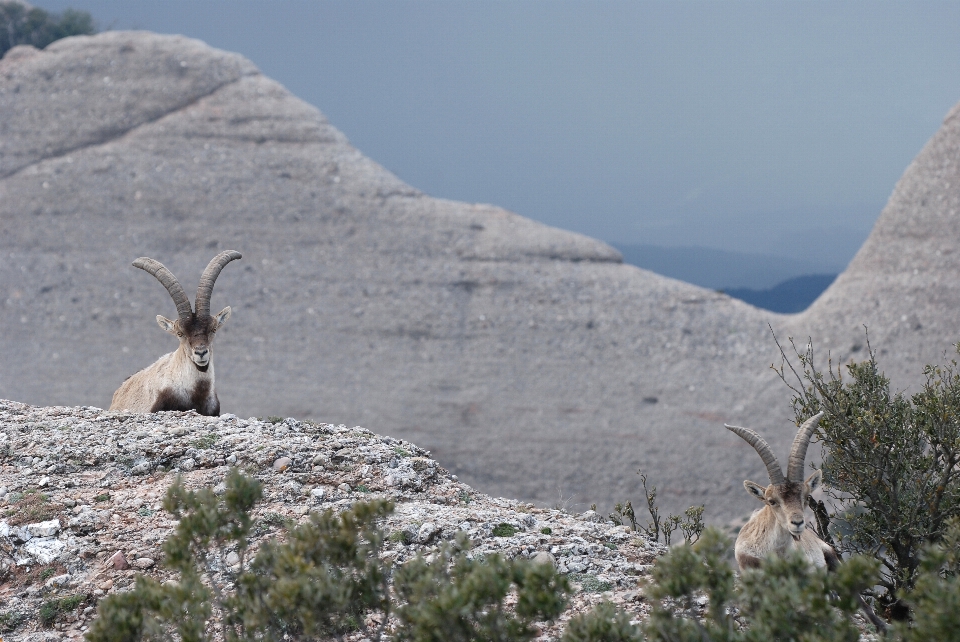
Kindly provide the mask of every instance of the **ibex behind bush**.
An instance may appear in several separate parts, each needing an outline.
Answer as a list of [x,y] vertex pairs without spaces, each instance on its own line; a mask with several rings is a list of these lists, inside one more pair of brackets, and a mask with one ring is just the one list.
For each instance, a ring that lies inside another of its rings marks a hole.
[[159,315],[155,317],[161,329],[179,337],[180,345],[176,351],[165,355],[149,366],[126,379],[113,396],[110,410],[126,410],[144,413],[171,410],[195,410],[203,415],[216,416],[220,414],[220,404],[214,388],[214,370],[212,358],[212,344],[215,332],[224,324],[231,314],[231,308],[227,306],[215,316],[210,315],[210,300],[215,281],[226,264],[242,257],[238,251],[226,251],[219,254],[208,264],[201,277],[196,296],[196,310],[192,311],[190,302],[176,277],[162,264],[150,258],[140,257],[132,265],[154,275],[168,291],[177,308],[178,316],[176,322]]
[[[823,411],[803,422],[796,434],[788,460],[788,470],[785,478],[775,455],[763,438],[751,429],[727,425],[725,427],[740,436],[756,450],[765,464],[771,483],[766,487],[749,480],[743,482],[747,491],[765,504],[763,508],[755,512],[739,532],[735,546],[735,556],[741,570],[759,567],[762,560],[769,556],[785,557],[789,551],[798,551],[815,567],[826,567],[833,571],[841,562],[835,550],[808,527],[804,514],[804,508],[811,493],[819,487],[822,481],[822,471],[816,470],[804,480],[803,476],[805,459],[809,443]],[[886,623],[877,616],[861,596],[859,602],[866,615],[879,630],[885,630]]]

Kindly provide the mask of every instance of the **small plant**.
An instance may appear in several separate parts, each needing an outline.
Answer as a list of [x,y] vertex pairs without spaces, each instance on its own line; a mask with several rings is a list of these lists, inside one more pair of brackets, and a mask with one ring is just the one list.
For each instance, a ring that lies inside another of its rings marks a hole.
[[14,610],[0,613],[0,632],[9,632],[14,630],[27,618],[23,613]]
[[276,416],[268,416],[265,420],[265,422],[271,424],[275,425],[276,424],[284,422],[284,418]]
[[670,546],[673,532],[679,529],[683,533],[685,542],[689,544],[695,543],[701,535],[704,529],[703,515],[704,505],[690,507],[680,516],[671,514],[666,519],[662,518],[656,505],[657,487],[648,488],[646,475],[640,469],[639,473],[651,520],[646,527],[640,526],[630,500],[623,504],[617,503],[609,517],[616,525],[629,526],[632,530],[645,533],[650,539],[657,541],[662,538],[665,545]]
[[412,454],[406,450],[400,447],[394,447],[394,452],[401,457],[407,458],[408,457],[412,457]]
[[543,527],[540,529],[540,533],[546,535],[551,535],[553,530],[549,527]]
[[492,529],[492,534],[497,537],[510,537],[516,534],[519,530],[514,526],[507,523],[502,522]]
[[361,485],[356,486],[355,491],[358,492],[364,493],[368,493],[372,492],[369,487],[363,484],[359,484]]
[[611,603],[604,601],[595,606],[590,612],[575,616],[569,621],[560,642],[642,642],[643,638],[639,627],[630,623],[631,618],[628,614]]
[[57,618],[62,613],[73,611],[81,604],[86,601],[87,596],[82,594],[77,594],[61,598],[44,601],[39,610],[39,617],[44,626],[50,626]]
[[408,536],[405,532],[401,530],[397,530],[390,533],[388,537],[388,541],[395,543],[401,543],[405,544],[408,543]]
[[56,572],[56,568],[52,567],[49,567],[42,570],[39,575],[40,581],[44,581],[48,579],[53,576]]
[[25,491],[12,503],[12,507],[7,510],[8,523],[12,525],[24,523],[30,523],[50,520],[57,515],[59,507],[50,503],[48,497],[35,489],[30,489]]
[[146,518],[154,515],[154,511],[146,506],[141,506],[137,511],[138,516]]
[[210,432],[200,437],[193,442],[194,449],[203,450],[207,449],[213,446],[220,438],[218,434],[213,432]]
[[571,579],[576,583],[580,584],[581,590],[585,593],[601,593],[612,590],[613,584],[607,581],[601,580],[595,575],[583,573],[585,574],[574,574]]
[[109,493],[104,493],[98,495],[94,497],[94,502],[105,502],[110,501],[110,497]]
[[465,491],[460,491],[458,498],[460,502],[465,504],[469,504],[471,500],[471,496]]
[[[419,556],[396,571],[394,588],[401,603],[396,612],[401,624],[394,638],[395,642],[434,642],[483,640],[509,642],[522,642],[534,638],[538,633],[533,622],[555,619],[564,610],[570,589],[567,578],[556,573],[552,565],[536,564],[524,559],[506,560],[497,555],[490,555],[481,561],[457,554],[456,549],[467,547],[467,541],[461,536],[455,545],[444,544],[434,561],[429,563]],[[505,599],[515,591],[516,606],[513,613],[505,609]]]

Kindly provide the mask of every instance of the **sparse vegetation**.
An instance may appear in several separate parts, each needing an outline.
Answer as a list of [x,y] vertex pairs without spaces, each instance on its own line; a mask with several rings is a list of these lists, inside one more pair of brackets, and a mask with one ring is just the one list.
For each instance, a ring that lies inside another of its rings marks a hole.
[[219,437],[218,433],[210,432],[200,437],[193,442],[194,447],[199,450],[204,450],[210,448],[218,441]]
[[15,630],[19,624],[25,620],[26,616],[19,611],[12,610],[10,611],[0,612],[0,632],[9,632]]
[[[266,541],[248,563],[248,538],[254,523],[250,513],[262,494],[260,483],[232,469],[226,478],[226,492],[220,498],[210,489],[189,492],[178,478],[168,492],[163,505],[179,521],[176,531],[164,545],[167,566],[178,573],[178,581],[164,583],[139,575],[132,590],[114,594],[101,601],[99,614],[86,635],[91,642],[150,640],[208,640],[215,636],[214,617],[221,623],[227,640],[340,639],[349,632],[361,631],[372,639],[381,639],[391,612],[402,622],[393,640],[416,642],[478,639],[507,642],[528,640],[537,635],[532,623],[556,618],[565,606],[570,584],[548,564],[538,564],[522,559],[507,561],[495,554],[471,560],[462,552],[470,546],[465,537],[444,545],[431,561],[419,557],[397,570],[394,579],[395,598],[388,589],[389,569],[378,556],[384,538],[378,524],[393,508],[385,501],[358,502],[339,515],[331,511],[311,515],[305,523],[289,527],[284,541]],[[235,570],[223,571],[218,562],[228,550],[239,556]],[[76,606],[62,600],[48,603],[50,616]],[[505,602],[512,595],[516,605],[508,609]]]
[[72,611],[87,600],[87,596],[82,594],[77,594],[61,598],[48,600],[43,603],[40,608],[39,613],[40,620],[45,626],[49,626],[58,618],[60,614]]
[[686,544],[696,543],[704,529],[703,515],[704,505],[690,507],[680,516],[671,514],[665,519],[661,517],[656,502],[657,490],[655,486],[648,488],[646,475],[640,470],[639,474],[651,520],[645,527],[639,523],[631,502],[617,503],[614,508],[614,512],[609,515],[609,519],[616,524],[629,526],[633,531],[641,532],[655,541],[662,539],[665,545],[670,546],[673,532],[679,529],[684,536]]
[[609,582],[601,580],[595,575],[583,573],[585,574],[574,574],[570,577],[572,581],[579,584],[582,591],[588,593],[602,593],[613,589],[613,585]]
[[0,58],[12,47],[19,45],[31,45],[41,49],[53,42],[62,38],[75,35],[91,35],[97,32],[91,16],[88,12],[67,9],[61,14],[52,14],[40,8],[28,7],[22,2],[0,2]]
[[60,507],[51,503],[45,494],[35,489],[29,489],[19,494],[15,498],[11,498],[11,506],[5,511],[6,519],[9,524],[14,525],[46,521],[56,516]]
[[[395,577],[395,588],[401,604],[397,610],[400,626],[394,638],[398,642],[466,642],[476,640],[519,642],[531,639],[537,635],[533,622],[556,619],[565,608],[569,585],[565,577],[557,574],[551,565],[534,563],[523,559],[505,560],[498,555],[487,556],[483,561],[471,560],[456,551],[468,545],[462,537],[456,544],[443,546],[433,563],[419,557],[399,569]],[[516,607],[511,611],[504,608],[504,602],[511,591],[515,591]]]
[[494,527],[492,531],[492,534],[497,537],[510,537],[516,534],[519,531],[516,527],[510,524],[501,522]]
[[921,551],[943,539],[949,520],[960,517],[960,373],[954,360],[944,366],[926,366],[923,390],[909,397],[891,391],[889,379],[882,374],[868,339],[868,359],[835,369],[829,360],[826,373],[816,369],[812,343],[801,352],[794,347],[799,366],[799,373],[783,352],[783,361],[777,371],[794,393],[793,405],[798,417],[825,411],[816,434],[824,447],[823,475],[833,509],[820,502],[810,502],[818,521],[818,535],[845,555],[862,554],[874,557],[881,564],[878,583],[867,591],[890,619],[909,618],[909,608],[904,596],[915,586],[921,565]]

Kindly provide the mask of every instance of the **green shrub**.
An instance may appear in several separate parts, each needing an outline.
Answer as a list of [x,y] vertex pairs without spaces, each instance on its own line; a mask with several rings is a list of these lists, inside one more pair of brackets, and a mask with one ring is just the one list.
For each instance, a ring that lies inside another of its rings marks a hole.
[[926,366],[923,390],[909,397],[891,391],[889,379],[881,373],[868,341],[868,360],[845,366],[848,377],[845,381],[842,368],[829,366],[826,374],[816,368],[811,344],[802,353],[796,350],[801,372],[797,372],[786,358],[778,371],[784,381],[795,375],[798,384],[789,384],[794,393],[793,403],[798,419],[825,410],[816,435],[824,446],[823,479],[835,507],[831,512],[823,503],[811,502],[818,519],[818,534],[844,554],[865,554],[875,557],[882,565],[877,587],[868,591],[890,618],[903,619],[909,616],[904,596],[915,584],[919,571],[922,550],[942,539],[949,520],[960,516],[960,378],[955,360],[944,366]]
[[91,16],[86,12],[67,9],[61,14],[51,14],[39,8],[29,7],[19,2],[0,2],[0,58],[15,45],[28,44],[41,49],[59,39],[74,35],[90,35],[96,33]]
[[[464,548],[468,543],[461,536],[456,546],[445,544],[431,563],[419,557],[397,570],[394,584],[397,596],[401,603],[396,612],[401,624],[394,639],[398,642],[470,642],[476,640],[499,642],[530,640],[537,635],[533,622],[554,619],[563,611],[570,588],[566,578],[558,574],[550,564],[539,564],[523,559],[508,561],[497,555],[486,556],[481,562],[455,553],[457,547]],[[514,613],[506,610],[504,603],[511,590],[516,590],[516,605]]]
[[[87,634],[89,642],[132,642],[136,640],[284,640],[341,638],[349,632],[361,631],[371,639],[381,640],[391,613],[395,611],[404,625],[394,638],[399,641],[483,640],[515,642],[531,639],[536,632],[531,623],[555,618],[563,609],[570,584],[549,565],[522,560],[506,561],[495,555],[473,561],[446,544],[430,563],[420,557],[396,571],[393,600],[389,588],[390,571],[379,559],[384,536],[378,525],[393,509],[386,501],[358,502],[342,513],[311,514],[302,525],[288,524],[284,541],[266,540],[248,565],[248,539],[255,522],[250,513],[263,494],[260,483],[232,469],[226,477],[226,492],[219,498],[210,488],[188,492],[179,476],[169,490],[163,505],[180,523],[164,545],[165,565],[178,573],[178,580],[162,583],[139,575],[132,590],[111,595],[100,602],[98,615]],[[239,564],[236,571],[224,568],[222,560],[227,552],[236,552]],[[45,607],[53,617],[68,605],[62,600]],[[506,608],[508,595],[517,602],[512,611]],[[368,630],[368,622],[379,621],[378,630]],[[459,549],[467,548],[466,538],[458,540]]]
[[653,572],[654,583],[647,592],[655,603],[649,619],[643,625],[644,633],[651,642],[717,640],[729,642],[756,642],[773,640],[815,642],[856,642],[860,634],[849,616],[858,609],[858,594],[876,579],[878,562],[865,557],[852,557],[833,574],[824,569],[813,569],[801,555],[766,559],[758,570],[745,571],[738,584],[727,559],[731,543],[719,530],[708,528],[697,544],[678,546],[659,561]]
[[952,520],[941,543],[927,548],[924,552],[914,588],[905,598],[911,609],[912,623],[899,623],[897,632],[905,642],[936,642],[960,639],[960,520]]
[[39,616],[42,623],[46,626],[51,625],[61,613],[65,613],[73,610],[86,601],[88,595],[82,594],[78,594],[56,599],[47,600],[42,603],[39,612]]
[[588,613],[575,616],[569,621],[560,642],[642,642],[641,630],[638,626],[631,624],[631,619],[629,615],[608,602],[601,602]]
[[514,535],[518,532],[518,529],[514,526],[510,524],[501,522],[503,523],[496,524],[498,525],[492,529],[492,534],[497,537],[510,537]]

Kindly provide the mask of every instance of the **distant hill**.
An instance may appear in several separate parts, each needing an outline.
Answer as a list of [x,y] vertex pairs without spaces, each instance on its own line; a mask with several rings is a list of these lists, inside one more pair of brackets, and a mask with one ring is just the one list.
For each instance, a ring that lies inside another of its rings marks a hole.
[[725,290],[726,294],[746,302],[757,307],[780,313],[796,313],[801,312],[811,305],[833,282],[837,275],[833,274],[816,274],[796,277],[784,281],[769,289],[734,288]]
[[644,244],[614,245],[622,254],[625,262],[662,275],[714,290],[733,288],[763,290],[772,288],[794,277],[842,270],[844,266],[826,266],[815,262],[770,255],[734,252],[694,246],[686,247],[664,247]]

